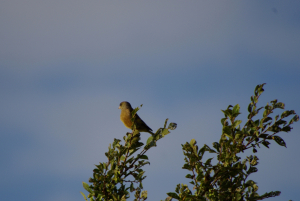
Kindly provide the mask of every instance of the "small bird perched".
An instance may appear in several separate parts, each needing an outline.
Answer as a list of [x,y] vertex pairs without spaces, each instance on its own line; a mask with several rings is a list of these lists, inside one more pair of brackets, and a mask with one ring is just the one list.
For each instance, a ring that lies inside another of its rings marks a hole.
[[[130,103],[125,101],[124,101],[120,103],[119,109],[121,109],[120,119],[124,124],[127,128],[131,129],[133,123],[131,120],[131,113],[133,110]],[[135,115],[135,122],[136,130],[140,132],[147,132],[151,134],[155,134],[152,131],[152,129],[146,125],[146,124],[136,113]]]

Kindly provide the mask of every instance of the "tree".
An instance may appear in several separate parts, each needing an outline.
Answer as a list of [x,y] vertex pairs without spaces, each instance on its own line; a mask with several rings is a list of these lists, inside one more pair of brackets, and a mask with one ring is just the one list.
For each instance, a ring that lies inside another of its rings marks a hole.
[[[169,197],[165,200],[207,201],[206,200],[216,201],[219,200],[223,201],[242,200],[259,200],[280,195],[280,191],[274,191],[259,195],[257,194],[258,187],[254,181],[248,179],[249,175],[258,171],[257,166],[259,158],[255,155],[250,155],[243,159],[238,154],[252,149],[252,153],[256,153],[258,148],[262,145],[269,148],[270,142],[274,141],[281,146],[286,146],[284,140],[277,135],[282,132],[288,132],[292,129],[291,124],[298,121],[299,117],[294,110],[286,110],[280,116],[270,117],[275,109],[284,109],[284,103],[273,100],[264,107],[257,108],[258,99],[264,90],[263,88],[264,84],[256,86],[248,108],[249,115],[245,124],[241,127],[242,121],[236,119],[240,113],[240,107],[238,104],[234,106],[229,105],[227,109],[222,111],[226,116],[220,120],[223,126],[221,137],[219,142],[214,142],[212,148],[205,144],[200,150],[196,143],[195,138],[181,146],[185,156],[185,163],[182,168],[191,172],[185,177],[191,179],[190,183],[193,187],[194,192],[185,184],[178,184],[174,192],[166,193]],[[146,177],[142,168],[144,165],[149,164],[148,158],[145,154],[149,149],[155,147],[157,141],[161,139],[177,126],[175,123],[170,123],[166,129],[168,118],[162,128],[158,129],[156,133],[147,140],[147,143],[139,154],[133,155],[144,145],[140,140],[140,133],[128,133],[124,138],[124,145],[120,144],[121,140],[115,139],[112,146],[109,146],[109,151],[104,154],[108,157],[108,162],[97,165],[93,172],[93,178],[89,178],[90,186],[83,181],[83,186],[89,193],[88,198],[99,201],[106,200],[127,200],[130,196],[130,192],[134,193],[136,200],[147,200],[147,191],[142,191],[143,187],[142,182]],[[212,165],[212,157],[202,162],[205,151],[216,155],[217,163]],[[262,108],[265,108],[261,119],[254,119]],[[136,108],[133,113],[133,122],[135,114],[139,108]],[[286,120],[290,115],[295,115],[287,122]],[[86,201],[86,196],[82,193]]]

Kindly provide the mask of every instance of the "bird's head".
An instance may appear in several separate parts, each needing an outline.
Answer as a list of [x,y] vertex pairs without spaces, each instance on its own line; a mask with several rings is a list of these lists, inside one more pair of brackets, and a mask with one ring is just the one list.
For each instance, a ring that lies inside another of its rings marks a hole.
[[130,103],[126,101],[124,101],[120,103],[119,109],[131,109],[132,108]]

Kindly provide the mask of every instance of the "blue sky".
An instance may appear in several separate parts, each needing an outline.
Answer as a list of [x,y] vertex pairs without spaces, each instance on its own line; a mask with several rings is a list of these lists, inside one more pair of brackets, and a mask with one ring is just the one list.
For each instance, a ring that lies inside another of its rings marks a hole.
[[[159,142],[157,147],[148,153],[151,165],[145,168],[147,177],[143,187],[148,190],[149,200],[165,199],[167,192],[174,191],[177,184],[189,182],[183,177],[189,172],[181,169],[184,162],[181,145],[194,138],[200,146],[218,141],[221,133],[220,120],[223,116],[221,109],[226,109],[228,105],[240,104],[242,112],[241,119],[245,121],[250,97],[257,84],[267,83],[260,101],[261,106],[276,98],[286,104],[286,108],[300,113],[299,99],[300,73],[300,1],[146,1],[68,1],[3,0],[0,9],[0,96],[1,174],[1,196],[3,200],[39,200],[52,201],[69,200],[84,200],[78,191],[83,191],[82,181],[88,182],[95,164],[106,161],[104,153],[115,137],[120,139],[129,130],[120,122],[118,106],[121,101],[128,101],[135,107],[144,104],[138,115],[154,130],[162,127],[166,118],[178,124],[178,128]],[[271,149],[261,148],[257,155],[260,159],[259,171],[250,178],[258,182],[260,194],[277,190],[283,191],[281,196],[270,200],[299,200],[299,151],[298,147],[300,126],[296,123],[292,132],[281,135],[287,143],[287,149],[272,143]],[[141,138],[145,142],[149,135],[144,133]]]

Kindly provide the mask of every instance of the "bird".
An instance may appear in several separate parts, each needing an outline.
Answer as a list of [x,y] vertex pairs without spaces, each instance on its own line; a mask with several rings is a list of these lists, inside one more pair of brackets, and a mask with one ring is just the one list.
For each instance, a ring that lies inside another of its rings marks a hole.
[[[124,101],[120,103],[119,109],[121,109],[120,119],[127,128],[132,129],[133,122],[131,120],[131,114],[133,110],[133,109],[130,103],[126,101]],[[135,115],[135,122],[136,130],[140,132],[147,132],[153,135],[152,129],[148,126],[147,125],[136,113]]]

